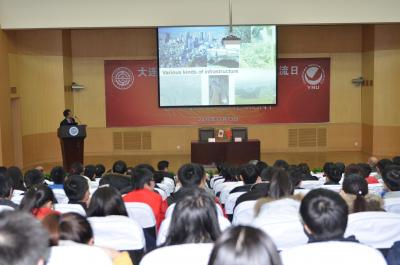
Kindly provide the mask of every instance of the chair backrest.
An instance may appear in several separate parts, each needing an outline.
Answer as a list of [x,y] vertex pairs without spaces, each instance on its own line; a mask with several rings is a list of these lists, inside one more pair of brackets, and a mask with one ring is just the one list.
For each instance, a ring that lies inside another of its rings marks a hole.
[[79,265],[86,265],[90,264],[103,265],[113,265],[111,258],[107,255],[105,251],[97,247],[80,244],[76,245],[68,246],[56,246],[51,248],[50,255],[47,265],[72,265],[70,264]]
[[174,192],[175,184],[174,180],[170,178],[166,177],[165,176],[162,182],[162,184],[165,184],[168,189],[168,191],[167,191],[169,194]]
[[233,212],[237,199],[246,192],[234,192],[236,193],[229,194],[229,195],[225,204],[225,210],[226,214],[233,214]]
[[158,183],[157,185],[160,189],[164,190],[167,194],[167,196],[170,196],[171,190],[170,186],[168,184]]
[[386,265],[386,261],[380,252],[367,246],[361,244],[350,242],[329,241],[327,242],[307,244],[282,251],[280,254],[283,265],[340,265],[370,264],[379,265]]
[[[168,207],[166,211],[165,218],[171,218],[175,207],[176,203],[171,204],[169,207]],[[220,216],[224,217],[224,214],[222,209],[220,205],[218,204],[216,204],[217,215]]]
[[86,213],[84,209],[81,205],[77,204],[64,204],[56,203],[58,204],[54,204],[55,210],[61,213],[68,213],[70,212],[77,213],[83,216],[86,216]]
[[254,217],[254,207],[256,203],[255,199],[254,201],[249,201],[241,202],[239,205],[238,204],[234,210],[232,224],[235,225],[247,225],[249,224],[253,221]]
[[320,187],[323,186],[324,182],[317,180],[303,180],[302,182],[301,180],[300,186],[301,188],[306,189],[315,189]]
[[19,190],[14,190],[13,193],[11,200],[13,202],[19,205],[21,202],[24,196],[24,193],[26,192]]
[[400,240],[400,215],[398,214],[386,212],[361,212],[355,213],[349,215],[348,223],[345,235],[346,236],[354,235],[361,243],[368,245],[375,248],[381,249],[390,248],[393,244],[395,242]]
[[126,202],[125,204],[128,214],[129,218],[130,218],[139,223],[142,228],[146,228],[155,227],[156,225],[156,220],[153,212],[150,206],[144,203],[134,202]]
[[95,245],[103,247],[106,247],[118,250],[137,250],[144,249],[145,245],[145,240],[143,230],[141,226],[136,222],[128,217],[124,216],[120,216],[112,215],[113,216],[99,217],[89,217],[88,219],[93,229]]
[[[168,235],[169,229],[171,222],[171,218],[166,218],[162,223],[159,230],[157,237],[157,246],[164,244]],[[232,225],[231,224],[228,219],[224,218],[226,217],[218,216],[218,220],[221,231],[223,231],[230,227]]]
[[7,211],[13,211],[16,210],[12,207],[5,205],[0,205],[0,212]]
[[395,213],[400,214],[400,197],[396,198],[385,198],[384,201],[384,207],[387,212]]
[[64,189],[52,189],[53,192],[56,198],[58,203],[61,204],[68,204],[69,200],[65,193]]
[[328,189],[336,192],[340,192],[342,189],[342,185],[324,185],[319,188],[321,188]]
[[159,248],[152,251],[144,256],[140,264],[141,265],[189,265],[207,265],[213,246],[210,242],[206,244],[186,244],[170,246]]
[[223,205],[226,204],[227,201],[231,191],[235,188],[240,186],[244,185],[242,181],[238,181],[240,182],[225,182],[222,189],[219,197],[220,199],[220,201]]
[[162,189],[158,188],[154,188],[154,190],[158,192],[158,193],[162,198],[162,200],[166,200],[168,196],[166,191],[165,191]]
[[384,188],[384,185],[381,183],[378,183],[374,184],[368,184],[369,193],[379,195],[383,192]]
[[216,194],[222,190],[225,179],[223,178],[222,179],[218,179],[214,182],[213,191],[214,189],[214,194]]
[[305,235],[299,214],[300,202],[292,199],[281,199],[267,203],[262,206],[259,215],[254,220],[251,225],[259,228],[263,230],[268,234],[269,234],[279,250],[283,250],[292,247],[304,244],[308,242],[308,237]]
[[216,180],[221,179],[223,179],[223,177],[218,175],[216,175],[212,177],[210,181],[210,188],[213,188]]

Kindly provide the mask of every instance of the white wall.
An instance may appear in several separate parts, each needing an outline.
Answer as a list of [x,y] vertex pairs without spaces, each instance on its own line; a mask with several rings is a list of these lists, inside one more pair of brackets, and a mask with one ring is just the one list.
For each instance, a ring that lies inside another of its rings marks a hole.
[[[0,0],[0,25],[5,29],[40,28],[82,28],[105,27],[147,27],[169,25],[215,25],[228,23],[228,0]],[[233,0],[234,24],[315,24],[338,23],[369,23],[400,22],[400,0],[394,0],[295,0]]]

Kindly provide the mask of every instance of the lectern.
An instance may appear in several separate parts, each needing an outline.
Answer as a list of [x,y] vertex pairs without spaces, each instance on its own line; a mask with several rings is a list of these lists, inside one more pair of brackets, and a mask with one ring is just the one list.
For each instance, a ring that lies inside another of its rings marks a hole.
[[70,170],[70,166],[75,162],[79,162],[83,163],[84,147],[84,140],[86,136],[86,125],[69,125],[67,126],[61,126],[58,130],[58,136],[60,140],[63,162],[64,169],[68,172]]

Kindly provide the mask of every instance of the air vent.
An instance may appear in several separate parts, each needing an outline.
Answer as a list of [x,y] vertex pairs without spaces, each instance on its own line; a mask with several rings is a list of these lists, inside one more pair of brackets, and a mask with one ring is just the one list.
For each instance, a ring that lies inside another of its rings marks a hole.
[[114,150],[151,150],[151,132],[136,132],[138,131],[132,132],[127,131],[123,132],[114,132],[113,135],[113,142]]
[[300,128],[296,129],[289,129],[288,132],[288,147],[293,148],[298,147],[302,148],[319,147],[326,147],[327,143],[327,129],[325,128]]

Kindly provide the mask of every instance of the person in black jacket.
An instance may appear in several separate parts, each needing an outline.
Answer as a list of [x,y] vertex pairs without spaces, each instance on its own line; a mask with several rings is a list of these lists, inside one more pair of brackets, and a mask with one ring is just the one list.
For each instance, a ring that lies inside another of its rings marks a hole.
[[63,113],[64,119],[60,122],[60,126],[76,125],[78,124],[73,117],[72,113],[70,109],[67,109],[63,111]]

